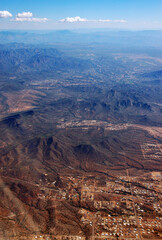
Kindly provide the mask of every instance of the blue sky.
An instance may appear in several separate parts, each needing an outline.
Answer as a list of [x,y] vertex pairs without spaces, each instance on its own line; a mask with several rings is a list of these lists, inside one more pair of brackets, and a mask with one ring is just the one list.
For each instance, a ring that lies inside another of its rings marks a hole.
[[1,0],[0,7],[0,29],[45,29],[65,29],[88,28],[106,28],[129,29],[135,30],[138,29],[162,29],[162,0],[5,0]]

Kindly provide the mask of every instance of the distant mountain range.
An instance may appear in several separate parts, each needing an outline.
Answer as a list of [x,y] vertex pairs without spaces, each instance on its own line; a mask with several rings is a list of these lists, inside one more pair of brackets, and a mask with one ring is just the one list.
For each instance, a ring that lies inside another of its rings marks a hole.
[[42,44],[49,43],[59,43],[57,44],[66,43],[106,43],[112,46],[123,46],[128,47],[132,46],[145,47],[149,46],[150,47],[162,47],[161,39],[162,37],[162,30],[138,31],[113,31],[109,30],[102,29],[104,30],[97,30],[92,32],[82,31],[83,32],[75,31],[62,30],[56,31],[25,31],[27,32],[21,31],[0,31],[0,43],[9,43],[13,42],[24,43],[34,43],[38,44],[44,43]]

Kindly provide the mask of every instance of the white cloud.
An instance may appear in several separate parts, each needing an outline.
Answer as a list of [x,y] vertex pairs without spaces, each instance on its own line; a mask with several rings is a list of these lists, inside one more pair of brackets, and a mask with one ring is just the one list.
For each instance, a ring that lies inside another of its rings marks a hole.
[[17,17],[14,19],[14,21],[19,22],[46,22],[49,20],[46,18],[29,18],[21,17],[23,18]]
[[108,22],[112,22],[112,20],[108,19],[103,20],[105,19],[98,19],[100,20],[95,20],[96,22],[107,23]]
[[122,19],[116,20],[104,19],[94,20],[90,20],[86,18],[82,18],[78,16],[74,17],[69,17],[59,20],[59,22],[68,23],[84,22],[88,22],[103,23],[112,23],[110,22],[119,23],[124,23],[128,21]]
[[82,18],[78,16],[74,17],[68,17],[64,19],[59,20],[59,22],[71,23],[78,22],[84,22],[89,21],[85,18]]
[[15,16],[17,17],[11,21],[22,22],[46,22],[49,20],[46,18],[36,18],[32,17],[33,15],[33,13],[31,12],[21,12],[23,13],[19,13]]
[[122,19],[120,20],[116,20],[104,19],[106,20],[102,19],[96,20],[98,22],[105,23],[111,22],[120,23],[124,23],[128,21]]
[[12,17],[12,14],[8,11],[0,11],[0,18],[5,18]]
[[119,20],[112,20],[113,22],[122,23],[126,23],[127,21],[123,19]]
[[19,18],[30,18],[34,15],[30,12],[21,12],[23,13],[18,13],[16,17]]

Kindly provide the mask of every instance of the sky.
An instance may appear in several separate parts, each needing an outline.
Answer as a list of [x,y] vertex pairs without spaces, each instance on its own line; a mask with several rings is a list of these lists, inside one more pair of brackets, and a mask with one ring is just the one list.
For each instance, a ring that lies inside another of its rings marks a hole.
[[162,0],[0,0],[0,30],[45,30],[68,29],[92,29],[96,28],[117,29],[142,30],[146,29],[162,29]]

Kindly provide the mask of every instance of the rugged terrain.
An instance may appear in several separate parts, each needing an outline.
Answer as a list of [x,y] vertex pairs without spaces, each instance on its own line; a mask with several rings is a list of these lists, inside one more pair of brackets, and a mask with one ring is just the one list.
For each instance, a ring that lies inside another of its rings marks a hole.
[[162,218],[160,207],[161,201],[162,141],[161,76],[162,59],[149,53],[129,53],[118,51],[114,51],[105,45],[92,45],[82,46],[78,44],[77,48],[66,46],[41,45],[21,44],[11,44],[1,45],[0,56],[0,190],[0,239],[10,239],[75,239],[160,239],[162,232],[160,225]]

